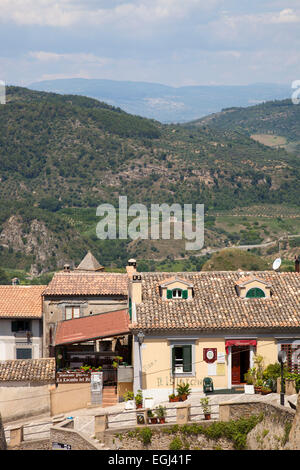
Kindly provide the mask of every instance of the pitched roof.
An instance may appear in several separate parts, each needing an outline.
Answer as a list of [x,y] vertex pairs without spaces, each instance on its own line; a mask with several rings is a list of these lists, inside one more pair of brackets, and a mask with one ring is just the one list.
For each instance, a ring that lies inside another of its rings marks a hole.
[[102,338],[129,333],[129,319],[127,310],[120,310],[116,311],[83,317],[76,319],[59,322],[55,337],[55,345],[80,342],[98,338]]
[[55,358],[42,358],[38,359],[29,359],[23,360],[19,359],[11,360],[0,361],[0,381],[19,381],[42,382],[53,382],[55,379]]
[[0,285],[0,318],[42,318],[42,293],[46,286],[42,285],[23,286],[17,285]]
[[104,268],[105,267],[101,266],[97,260],[90,251],[89,251],[80,263],[76,270],[85,271],[93,271],[91,272],[100,271],[104,269]]
[[254,275],[271,285],[271,297],[258,299],[239,298],[235,289],[236,282],[243,277],[252,273],[236,272],[217,272],[177,273],[175,274],[193,284],[195,296],[191,299],[174,299],[170,300],[162,299],[159,292],[159,285],[168,277],[168,273],[142,273],[142,303],[136,306],[137,322],[131,325],[131,329],[158,330],[209,330],[263,328],[300,328],[300,273],[279,273],[272,271],[258,272]]
[[270,287],[271,287],[269,283],[264,280],[259,278],[252,275],[248,276],[245,276],[241,278],[237,281],[236,280],[236,285],[243,286],[244,286],[255,281],[262,283]]
[[97,295],[101,296],[106,295],[112,295],[127,296],[128,290],[128,278],[127,274],[117,273],[109,273],[99,272],[95,273],[81,272],[76,272],[72,271],[70,272],[62,272],[56,273],[49,284],[44,291],[42,295],[49,296],[54,296],[61,295],[59,296],[86,295]]

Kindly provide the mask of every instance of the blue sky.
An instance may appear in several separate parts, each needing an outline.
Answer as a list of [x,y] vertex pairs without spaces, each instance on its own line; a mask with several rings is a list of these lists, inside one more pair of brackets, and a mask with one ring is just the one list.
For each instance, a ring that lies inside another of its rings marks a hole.
[[40,80],[76,77],[142,81],[162,83],[176,86],[204,84],[245,84],[258,82],[289,83],[300,78],[300,0],[294,0],[184,0],[0,0],[0,78],[8,83],[23,85]]

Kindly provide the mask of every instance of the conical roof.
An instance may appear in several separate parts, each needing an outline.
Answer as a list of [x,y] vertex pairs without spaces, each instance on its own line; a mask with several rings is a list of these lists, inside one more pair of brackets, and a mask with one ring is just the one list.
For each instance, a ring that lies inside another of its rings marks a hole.
[[89,251],[80,263],[78,267],[75,269],[78,271],[103,271],[104,267],[100,265],[96,258],[93,255],[90,251]]

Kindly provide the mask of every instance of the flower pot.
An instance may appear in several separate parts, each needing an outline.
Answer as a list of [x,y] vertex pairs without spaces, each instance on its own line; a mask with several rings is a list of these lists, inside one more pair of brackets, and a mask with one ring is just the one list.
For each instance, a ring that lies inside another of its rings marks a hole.
[[156,417],[151,417],[150,420],[151,424],[157,424],[157,422],[158,418]]
[[261,386],[254,386],[255,394],[261,394]]
[[185,401],[187,400],[187,395],[186,394],[184,395],[180,395],[179,397],[179,401],[182,401],[180,402]]
[[142,407],[142,404],[140,403],[141,404],[136,404],[136,408],[139,409],[143,408]]
[[128,410],[133,410],[134,408],[135,403],[134,400],[129,400],[125,401],[125,409]]
[[249,384],[245,384],[244,387],[244,393],[247,394],[253,394],[255,393],[254,386]]
[[169,402],[178,402],[179,401],[179,397],[177,396],[178,397],[170,398],[169,397]]
[[159,419],[160,424],[165,424],[165,417],[162,417],[160,418]]
[[211,413],[206,413],[204,414],[205,420],[210,420],[211,418]]

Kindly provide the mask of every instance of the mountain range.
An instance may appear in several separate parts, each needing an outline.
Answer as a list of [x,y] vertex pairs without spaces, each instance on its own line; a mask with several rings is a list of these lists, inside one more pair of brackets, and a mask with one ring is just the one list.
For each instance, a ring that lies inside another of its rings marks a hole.
[[224,108],[235,106],[248,106],[266,101],[289,98],[292,92],[290,85],[260,83],[241,86],[215,86],[211,85],[174,87],[155,83],[122,81],[98,79],[87,79],[76,78],[72,79],[60,79],[43,81],[31,83],[28,87],[33,90],[52,92],[63,94],[71,94],[82,95],[94,98],[120,108],[131,114],[135,114],[165,123],[178,123],[190,121],[220,111]]

